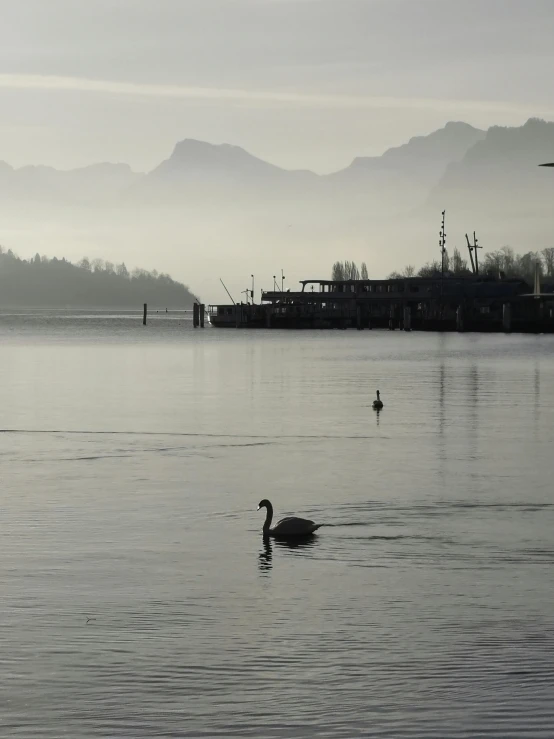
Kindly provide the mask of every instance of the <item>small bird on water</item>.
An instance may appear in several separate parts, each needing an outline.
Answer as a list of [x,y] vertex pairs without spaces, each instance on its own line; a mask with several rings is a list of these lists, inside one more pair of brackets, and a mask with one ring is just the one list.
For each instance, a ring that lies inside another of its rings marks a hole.
[[380,399],[380,392],[381,391],[377,390],[377,399],[373,401],[372,405],[373,409],[379,410],[383,408],[383,403]]
[[271,529],[271,523],[273,516],[273,506],[269,500],[263,499],[258,506],[258,510],[265,507],[267,511],[266,518],[263,528],[263,532],[264,536],[271,536],[280,539],[292,540],[309,537],[323,524],[316,524],[310,520],[297,517],[287,517],[282,519]]

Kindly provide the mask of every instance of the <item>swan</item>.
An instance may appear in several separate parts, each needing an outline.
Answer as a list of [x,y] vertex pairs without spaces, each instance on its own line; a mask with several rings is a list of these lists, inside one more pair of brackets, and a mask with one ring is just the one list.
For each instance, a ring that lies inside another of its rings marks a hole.
[[375,409],[379,410],[383,408],[383,403],[380,399],[380,392],[381,391],[377,390],[377,399],[373,401],[372,407]]
[[264,536],[272,536],[279,539],[296,539],[312,535],[322,524],[315,524],[313,521],[297,517],[287,517],[282,519],[272,528],[270,528],[273,515],[273,506],[269,500],[263,499],[258,506],[258,510],[265,507],[267,511],[266,518],[263,528],[263,532]]

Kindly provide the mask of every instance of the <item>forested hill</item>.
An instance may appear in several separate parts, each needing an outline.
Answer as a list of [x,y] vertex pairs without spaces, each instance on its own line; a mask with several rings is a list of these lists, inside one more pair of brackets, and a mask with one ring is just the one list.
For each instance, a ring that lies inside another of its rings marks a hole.
[[38,254],[30,260],[22,259],[0,247],[0,307],[69,308],[85,308],[142,309],[142,304],[146,302],[152,307],[177,309],[190,307],[195,299],[186,286],[173,280],[169,275],[137,269],[130,273],[124,264],[116,265],[97,259],[91,262],[85,258],[77,265],[62,259],[42,257]]

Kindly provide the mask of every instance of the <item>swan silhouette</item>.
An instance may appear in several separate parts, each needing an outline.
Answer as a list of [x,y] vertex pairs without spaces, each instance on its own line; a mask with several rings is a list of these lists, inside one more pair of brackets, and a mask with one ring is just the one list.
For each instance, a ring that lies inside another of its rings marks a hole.
[[373,401],[372,405],[373,409],[379,410],[383,408],[383,403],[380,399],[380,392],[381,391],[377,390],[377,399]]
[[310,520],[297,517],[287,517],[282,519],[271,529],[271,524],[273,516],[273,506],[269,500],[263,499],[258,506],[258,511],[262,508],[266,508],[267,512],[263,528],[263,532],[264,536],[272,536],[278,539],[289,540],[298,539],[311,536],[322,524],[317,524]]

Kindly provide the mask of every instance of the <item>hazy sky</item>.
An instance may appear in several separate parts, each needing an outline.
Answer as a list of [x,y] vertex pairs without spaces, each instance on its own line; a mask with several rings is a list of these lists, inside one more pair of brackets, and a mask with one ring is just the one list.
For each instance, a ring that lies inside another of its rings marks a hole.
[[139,170],[151,168],[170,153],[176,141],[187,137],[241,145],[255,154],[283,166],[327,171],[345,166],[356,155],[376,154],[419,133],[426,133],[453,119],[485,127],[494,124],[520,125],[531,115],[554,119],[554,2],[550,0],[21,0],[0,0],[0,157],[14,165],[45,163],[64,168],[100,161],[126,161]]

